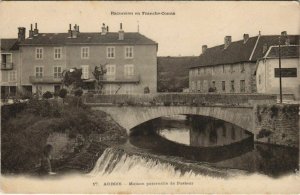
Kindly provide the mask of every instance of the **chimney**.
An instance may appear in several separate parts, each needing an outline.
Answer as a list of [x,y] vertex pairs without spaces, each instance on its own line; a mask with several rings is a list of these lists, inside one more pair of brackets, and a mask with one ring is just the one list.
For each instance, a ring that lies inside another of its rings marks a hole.
[[109,32],[109,28],[108,25],[106,31]]
[[207,45],[202,45],[202,54],[204,54],[205,53],[207,49]]
[[22,27],[18,27],[18,41],[20,42],[25,40],[26,28]]
[[79,25],[78,24],[76,31],[77,29],[78,34],[80,32],[79,27]]
[[124,32],[122,28],[122,23],[120,23],[119,37],[118,40],[124,40]]
[[105,22],[104,24],[103,22],[102,27],[101,35],[106,35],[107,31],[107,29],[105,25]]
[[68,33],[70,38],[72,38],[72,26],[73,25],[69,24],[69,28]]
[[281,34],[281,36],[287,36],[287,31],[282,31]]
[[287,31],[282,31],[281,34],[281,40],[283,40],[285,45],[290,45],[290,40],[287,34]]
[[37,23],[35,23],[35,28],[33,32],[33,35],[36,36],[39,34],[39,31],[37,27]]
[[244,34],[243,36],[244,44],[248,41],[249,37],[249,34]]
[[78,27],[76,23],[74,26],[74,28],[72,32],[72,38],[77,38],[78,34]]
[[33,38],[33,33],[34,35],[33,29],[33,25],[31,24],[29,32],[29,38]]
[[226,49],[231,43],[231,36],[225,36],[224,41],[224,49]]

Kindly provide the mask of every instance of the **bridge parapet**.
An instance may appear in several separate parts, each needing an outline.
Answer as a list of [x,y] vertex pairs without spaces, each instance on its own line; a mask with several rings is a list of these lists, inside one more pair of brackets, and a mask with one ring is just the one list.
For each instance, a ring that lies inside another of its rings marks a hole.
[[96,95],[90,94],[85,97],[85,102],[89,104],[89,103],[93,104],[122,105],[127,105],[132,106],[136,105],[140,106],[144,105],[153,106],[186,106],[191,105],[196,106],[219,105],[230,105],[234,106],[241,105],[247,106],[256,104],[269,103],[276,103],[276,95],[256,94],[210,94],[190,93],[186,94],[182,93],[158,93],[154,94],[126,94],[104,95]]

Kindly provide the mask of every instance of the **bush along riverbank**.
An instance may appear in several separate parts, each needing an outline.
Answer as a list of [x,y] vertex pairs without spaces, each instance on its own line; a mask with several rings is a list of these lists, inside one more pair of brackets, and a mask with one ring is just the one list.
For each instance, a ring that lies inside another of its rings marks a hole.
[[31,99],[17,111],[19,112],[14,115],[4,113],[12,111],[6,108],[1,110],[1,115],[7,117],[1,117],[1,146],[2,150],[1,159],[1,170],[2,174],[35,174],[40,165],[40,161],[44,147],[48,144],[53,145],[53,151],[51,161],[53,171],[59,173],[71,171],[89,172],[98,158],[107,147],[115,142],[121,142],[126,140],[126,131],[115,122],[110,116],[103,112],[91,110],[78,101],[76,97],[70,97],[64,103],[59,99],[44,100]]

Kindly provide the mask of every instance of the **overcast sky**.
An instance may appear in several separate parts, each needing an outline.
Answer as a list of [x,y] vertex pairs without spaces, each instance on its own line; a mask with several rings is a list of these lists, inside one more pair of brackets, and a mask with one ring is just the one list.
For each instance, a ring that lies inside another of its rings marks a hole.
[[[111,32],[119,30],[119,23],[123,22],[123,29],[128,32],[136,32],[138,23],[140,31],[139,32],[159,43],[158,56],[199,55],[201,52],[201,46],[205,44],[209,47],[222,44],[226,35],[231,35],[233,41],[240,40],[245,32],[253,36],[257,35],[260,30],[263,35],[274,34],[278,34],[282,31],[286,30],[289,34],[299,34],[300,25],[300,8],[298,2],[211,2],[207,1],[203,2],[93,2],[0,2],[0,24],[1,28],[0,35],[1,38],[12,38],[17,36],[17,27],[22,26],[26,27],[27,33],[31,23],[38,22],[39,32],[67,32],[69,23],[80,25],[80,32],[99,32],[102,23],[108,24]],[[111,15],[111,11],[120,12],[154,12],[175,12],[175,16],[147,16],[139,15],[119,16]]]

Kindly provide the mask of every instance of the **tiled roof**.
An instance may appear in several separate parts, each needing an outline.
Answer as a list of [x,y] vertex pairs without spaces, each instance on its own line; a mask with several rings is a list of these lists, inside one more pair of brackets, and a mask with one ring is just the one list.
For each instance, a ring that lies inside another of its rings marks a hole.
[[1,39],[1,50],[5,51],[18,50],[19,48],[18,39]]
[[107,34],[103,35],[102,36],[100,32],[96,33],[90,33],[80,32],[77,38],[69,38],[69,34],[67,33],[39,33],[38,36],[34,36],[32,39],[28,38],[20,45],[55,45],[78,44],[121,44],[144,45],[148,45],[157,44],[156,42],[150,39],[139,33],[133,32],[125,32],[124,35],[124,40],[118,40],[119,34],[118,36],[118,32],[108,32]]
[[[291,45],[287,46],[282,46],[280,51],[282,59],[283,58],[295,58],[300,57],[300,45]],[[265,57],[266,58],[278,58],[279,56],[279,48],[278,46],[274,46],[270,48],[270,50]]]
[[[210,66],[224,64],[232,64],[242,62],[254,62],[263,57],[266,53],[267,49],[263,52],[264,46],[267,46],[267,48],[273,45],[278,45],[278,39],[279,35],[266,35],[262,36],[250,37],[246,43],[242,40],[233,42],[224,50],[224,44],[216,46],[211,48],[207,48],[203,55],[202,53],[198,59],[191,67],[192,68],[200,66]],[[291,45],[299,45],[299,41],[300,35],[290,35],[288,36]],[[251,54],[252,56],[250,60]]]

